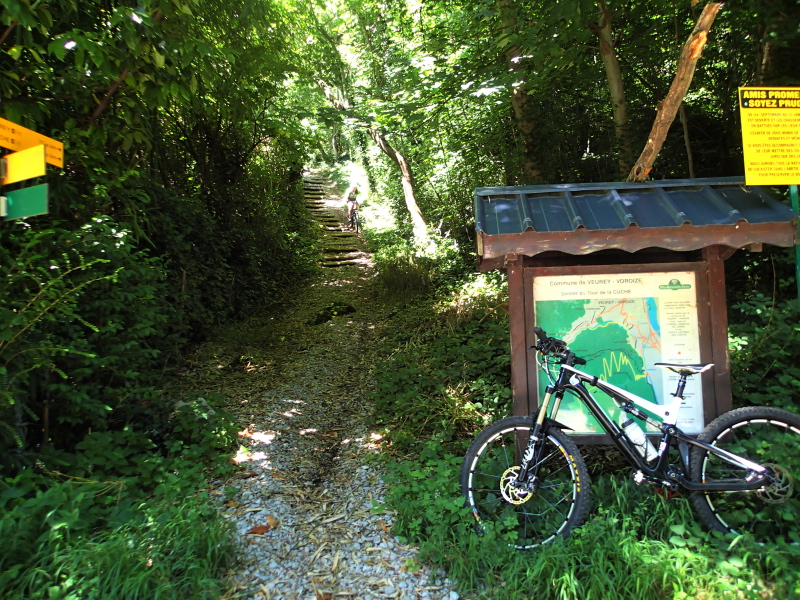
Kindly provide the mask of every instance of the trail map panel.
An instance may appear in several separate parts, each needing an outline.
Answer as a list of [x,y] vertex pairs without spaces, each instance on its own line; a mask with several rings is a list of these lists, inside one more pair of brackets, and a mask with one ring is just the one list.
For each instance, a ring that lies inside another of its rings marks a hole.
[[[672,401],[678,376],[653,365],[659,362],[700,364],[700,354],[695,273],[690,271],[674,272],[591,275],[544,276],[533,278],[535,322],[551,336],[564,340],[577,355],[587,360],[587,366],[580,368],[653,403],[666,404]],[[704,426],[702,389],[699,376],[689,380],[677,425],[688,433],[699,433]],[[579,434],[603,434],[594,418],[574,396],[566,395],[556,418]],[[615,421],[620,412],[614,402],[602,392],[589,388]],[[543,397],[547,377],[539,376],[539,398]]]

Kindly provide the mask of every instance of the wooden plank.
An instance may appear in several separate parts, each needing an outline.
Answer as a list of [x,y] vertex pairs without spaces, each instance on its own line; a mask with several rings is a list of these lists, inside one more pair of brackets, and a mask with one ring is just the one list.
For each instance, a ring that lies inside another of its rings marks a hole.
[[514,255],[506,256],[505,266],[508,272],[509,315],[511,354],[511,371],[513,410],[513,415],[528,414],[528,387],[526,349],[525,323],[526,319],[522,261],[520,257]]
[[732,393],[729,350],[728,345],[728,326],[725,279],[723,257],[726,251],[724,246],[714,245],[704,249],[703,254],[708,265],[707,278],[708,284],[709,312],[711,320],[710,334],[714,366],[714,384],[716,399],[713,416],[716,417],[732,408]]
[[535,323],[533,285],[533,269],[526,267],[523,271],[524,288],[526,345],[525,343],[526,368],[528,385],[527,396],[527,409],[529,414],[539,408],[539,371],[537,361],[536,350],[531,348],[538,342],[534,331]]
[[543,232],[527,231],[522,233],[482,236],[482,261],[510,254],[531,256],[554,251],[575,255],[587,255],[603,250],[613,249],[634,252],[649,248],[659,248],[675,251],[692,251],[715,245],[739,248],[764,242],[781,247],[791,247],[795,245],[796,226],[793,222],[753,224],[744,222],[734,225],[712,225],[697,227],[689,224],[678,227],[641,228],[632,226],[622,230],[595,230],[581,229],[569,232]]

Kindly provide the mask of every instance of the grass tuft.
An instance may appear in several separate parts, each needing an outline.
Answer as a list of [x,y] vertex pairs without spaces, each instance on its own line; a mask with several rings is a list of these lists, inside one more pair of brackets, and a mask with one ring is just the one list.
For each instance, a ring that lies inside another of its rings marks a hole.
[[[42,528],[41,536],[30,546],[35,549],[21,561],[6,555],[0,577],[0,599],[127,600],[149,600],[153,598],[213,600],[223,592],[222,578],[234,555],[234,538],[228,524],[218,518],[214,509],[199,498],[191,498],[175,505],[156,508],[152,504],[137,519],[93,535],[83,535],[83,528],[62,519]],[[3,532],[6,543],[31,543],[25,522],[37,507],[28,502],[4,518]]]

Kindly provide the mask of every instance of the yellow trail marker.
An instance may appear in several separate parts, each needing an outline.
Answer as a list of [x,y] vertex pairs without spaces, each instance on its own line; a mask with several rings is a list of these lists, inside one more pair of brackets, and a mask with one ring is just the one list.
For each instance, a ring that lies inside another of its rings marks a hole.
[[1,158],[6,161],[5,174],[0,185],[7,185],[28,179],[45,175],[46,170],[45,155],[45,146],[39,145],[32,148],[11,154]]
[[4,119],[0,119],[0,146],[17,151],[25,150],[40,145],[45,145],[45,158],[46,162],[58,167],[63,168],[63,143],[40,134],[32,130],[26,128]]

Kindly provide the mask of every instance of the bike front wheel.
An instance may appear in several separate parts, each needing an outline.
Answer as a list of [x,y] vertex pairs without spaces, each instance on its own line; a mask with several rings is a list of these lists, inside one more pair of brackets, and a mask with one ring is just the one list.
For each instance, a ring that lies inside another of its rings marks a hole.
[[565,537],[585,520],[589,507],[589,475],[582,457],[575,443],[563,432],[553,428],[544,436],[541,451],[531,465],[531,472],[536,474],[535,486],[529,487],[515,485],[522,456],[527,448],[533,425],[532,417],[514,416],[494,423],[481,432],[469,448],[462,465],[460,478],[462,491],[475,517],[477,530],[482,533],[490,526],[512,546],[521,549],[533,548],[552,541],[559,536]]
[[[771,483],[759,490],[738,492],[696,492],[691,497],[692,504],[701,521],[711,530],[750,535],[759,542],[775,541],[780,538],[790,543],[800,543],[800,416],[781,409],[755,406],[736,409],[722,415],[710,423],[697,438],[702,441],[764,466],[770,470]],[[720,481],[739,481],[751,475],[747,469],[733,464],[700,447],[693,447],[691,461],[691,474],[693,481],[707,482]]]

